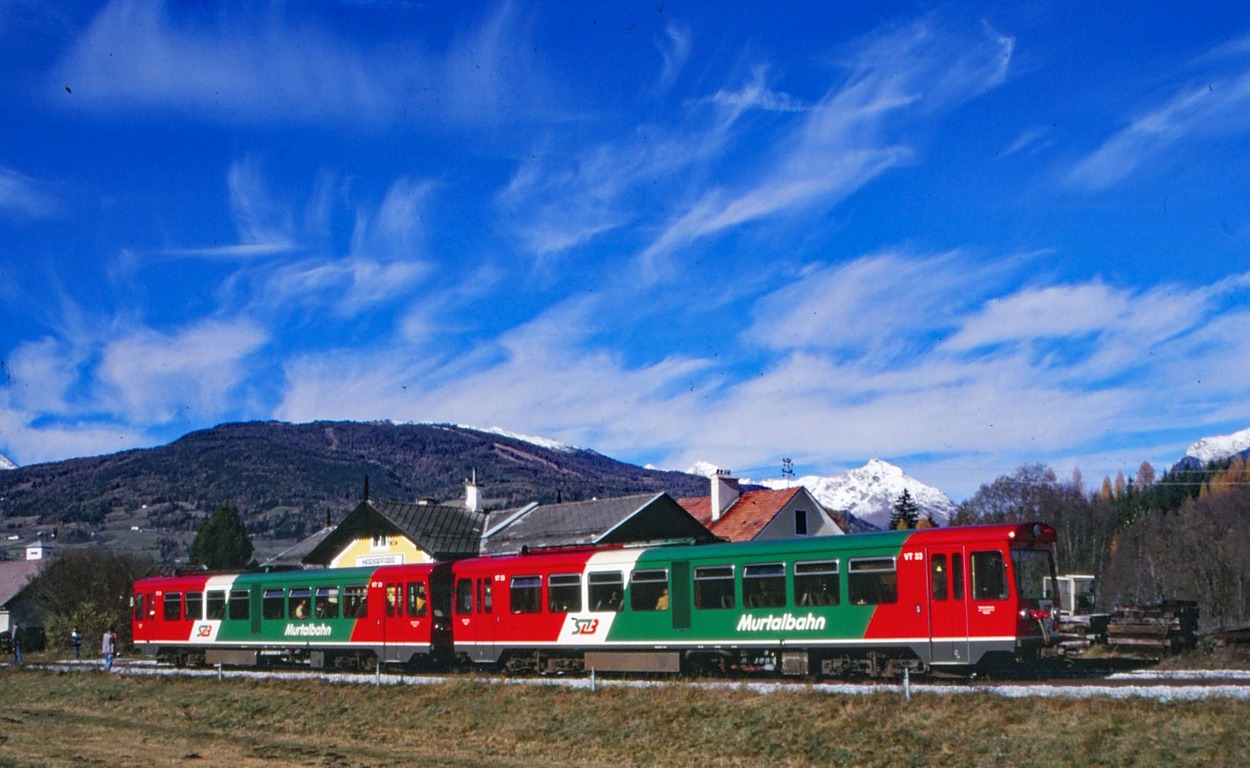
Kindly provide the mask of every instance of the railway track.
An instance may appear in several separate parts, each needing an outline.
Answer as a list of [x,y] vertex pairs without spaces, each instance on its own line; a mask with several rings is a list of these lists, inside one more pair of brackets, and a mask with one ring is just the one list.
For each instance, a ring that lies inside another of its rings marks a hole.
[[[559,686],[593,691],[602,687],[667,687],[683,685],[715,690],[745,691],[762,694],[803,690],[830,695],[872,695],[929,696],[994,695],[1012,698],[1051,697],[1081,699],[1138,697],[1173,702],[1214,698],[1250,700],[1250,670],[1151,670],[1115,671],[1095,670],[1069,671],[1045,679],[1023,680],[944,680],[920,679],[892,682],[870,681],[813,681],[763,678],[697,679],[670,677],[644,679],[597,675],[512,677],[480,673],[432,673],[420,674],[377,671],[370,673],[327,672],[300,668],[254,669],[201,667],[181,668],[145,660],[121,659],[114,666],[112,674],[131,676],[172,676],[214,678],[224,681],[240,679],[312,680],[349,685],[440,685],[455,681],[469,681],[485,685],[526,685]],[[65,661],[26,665],[28,669],[68,673],[102,673],[99,661]]]

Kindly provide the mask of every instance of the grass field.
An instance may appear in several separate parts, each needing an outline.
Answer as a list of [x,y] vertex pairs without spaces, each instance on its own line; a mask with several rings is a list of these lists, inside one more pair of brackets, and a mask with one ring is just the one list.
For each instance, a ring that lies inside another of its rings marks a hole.
[[907,703],[895,694],[840,696],[805,691],[764,694],[670,686],[649,689],[601,688],[597,691],[460,682],[438,685],[383,687],[286,680],[219,680],[5,670],[0,676],[0,766],[404,766],[810,766],[1044,765],[1048,766],[1239,765],[1250,764],[1249,703],[1223,700],[1166,704],[1148,700],[1005,699],[988,695],[918,695]]

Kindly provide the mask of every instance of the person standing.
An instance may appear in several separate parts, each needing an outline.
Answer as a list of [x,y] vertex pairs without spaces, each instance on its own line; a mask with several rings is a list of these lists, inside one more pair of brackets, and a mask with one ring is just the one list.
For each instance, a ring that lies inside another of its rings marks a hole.
[[105,631],[102,641],[102,650],[104,657],[104,672],[110,672],[113,663],[115,651],[115,634],[113,628],[111,627]]
[[75,659],[80,659],[80,648],[83,635],[76,626],[74,628],[71,634],[72,645]]
[[14,664],[20,668],[24,664],[21,651],[21,645],[22,633],[20,623],[14,622],[11,628],[11,638],[14,657]]

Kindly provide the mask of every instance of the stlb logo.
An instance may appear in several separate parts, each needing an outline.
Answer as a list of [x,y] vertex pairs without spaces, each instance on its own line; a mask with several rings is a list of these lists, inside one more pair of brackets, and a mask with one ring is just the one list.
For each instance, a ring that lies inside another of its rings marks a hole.
[[198,636],[202,638],[206,638],[210,636],[212,629],[211,625],[205,624],[199,626],[198,631]]
[[574,627],[572,635],[594,635],[597,631],[599,619],[583,619],[573,618]]

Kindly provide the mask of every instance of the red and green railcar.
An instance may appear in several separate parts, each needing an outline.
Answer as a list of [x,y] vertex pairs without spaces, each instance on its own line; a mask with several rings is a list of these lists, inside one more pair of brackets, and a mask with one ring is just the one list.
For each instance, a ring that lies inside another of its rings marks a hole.
[[892,532],[754,543],[586,550],[471,559],[454,563],[455,591],[452,620],[455,651],[462,658],[515,671],[562,671],[594,668],[603,671],[666,671],[763,667],[793,674],[890,673],[936,667],[965,667],[991,661],[1029,660],[1054,637],[1053,603],[1042,594],[1046,577],[1053,577],[1053,528],[1036,523]]
[[450,646],[449,610],[450,576],[448,564],[227,574],[195,574],[139,580],[134,587],[133,636],[136,649],[146,655],[179,663],[220,663],[253,665],[267,660],[308,662],[316,666],[366,667],[378,660],[392,664],[434,660]]

